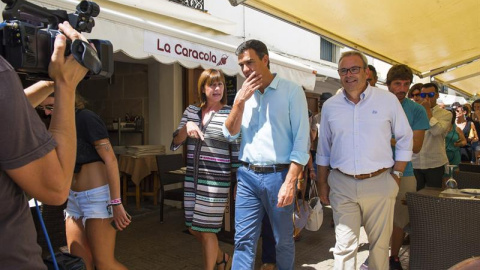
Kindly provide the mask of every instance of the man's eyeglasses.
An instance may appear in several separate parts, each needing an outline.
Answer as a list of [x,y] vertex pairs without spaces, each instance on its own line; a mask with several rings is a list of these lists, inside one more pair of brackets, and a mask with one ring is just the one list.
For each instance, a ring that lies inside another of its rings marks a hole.
[[44,106],[40,105],[36,107],[36,109],[46,111],[44,110],[48,110],[53,111],[54,107],[55,106],[50,105],[46,105]]
[[362,68],[363,70],[363,68],[358,66],[354,66],[350,68],[342,68],[337,70],[339,74],[339,75],[343,76],[347,75],[347,74],[349,70],[351,74],[357,74],[359,73]]
[[420,93],[421,98],[426,98],[428,94],[429,99],[430,98],[433,98],[434,97],[436,93],[435,92],[431,92],[429,93]]

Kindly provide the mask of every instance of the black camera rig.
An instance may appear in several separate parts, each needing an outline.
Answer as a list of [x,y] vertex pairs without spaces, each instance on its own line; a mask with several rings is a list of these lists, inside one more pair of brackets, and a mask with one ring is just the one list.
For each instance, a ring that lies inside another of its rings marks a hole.
[[[25,74],[28,79],[39,80],[49,80],[48,67],[54,47],[55,36],[59,34],[58,24],[66,21],[78,31],[90,33],[95,24],[94,19],[100,12],[99,6],[94,2],[83,0],[77,5],[75,13],[68,13],[64,10],[53,10],[38,6],[23,0],[1,0],[7,5],[2,13],[4,22],[0,24],[0,53],[15,69],[18,73]],[[113,73],[113,47],[110,41],[94,39],[88,41],[95,46],[96,52],[87,44],[78,40],[71,42],[67,39],[67,46],[66,55],[73,54],[76,60],[90,70],[85,78],[109,78]]]

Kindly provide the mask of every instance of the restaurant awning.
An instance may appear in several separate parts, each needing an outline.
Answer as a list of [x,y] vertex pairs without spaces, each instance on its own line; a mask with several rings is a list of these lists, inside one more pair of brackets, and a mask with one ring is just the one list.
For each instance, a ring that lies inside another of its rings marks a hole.
[[[399,63],[406,64],[412,68],[417,75],[423,77],[435,75],[480,58],[480,0],[448,0],[426,1],[411,0],[397,1],[383,1],[373,0],[355,1],[341,0],[337,1],[321,0],[228,0],[234,5],[241,3],[245,5],[267,13],[324,36],[334,41],[359,50],[367,54],[392,64]],[[451,77],[448,81],[459,80],[447,85],[460,91],[471,95],[478,91],[479,83],[473,85],[462,81],[478,82],[479,75],[477,70],[473,70],[466,75],[461,75],[469,78],[462,80],[456,77]]]
[[467,64],[447,72],[441,74],[434,77],[434,79],[450,86],[452,89],[471,89],[470,94],[475,95],[480,95],[480,60]]
[[[221,69],[225,74],[233,76],[241,73],[234,51],[243,39],[225,34],[231,31],[231,23],[208,14],[181,5],[166,1],[140,0],[94,0],[100,7],[101,11],[99,16],[95,18],[95,26],[91,34],[84,34],[91,39],[102,39],[112,41],[116,60],[124,60],[129,57],[135,60],[148,59],[153,59],[165,64],[171,64],[176,62],[187,68],[214,68]],[[315,87],[315,69],[271,51],[272,70],[310,90]],[[52,9],[62,9],[73,12],[80,0],[28,0],[32,3]],[[0,2],[0,7],[3,11],[5,4]],[[221,40],[230,40],[230,44]]]

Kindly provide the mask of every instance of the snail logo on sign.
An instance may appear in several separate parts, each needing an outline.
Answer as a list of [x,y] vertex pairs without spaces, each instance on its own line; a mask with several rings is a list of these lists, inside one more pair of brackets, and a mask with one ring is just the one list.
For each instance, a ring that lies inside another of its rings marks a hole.
[[228,56],[224,54],[223,54],[221,58],[218,62],[216,66],[225,65],[227,62]]
[[151,53],[170,57],[177,60],[188,67],[192,67],[194,64],[182,62],[181,60],[186,60],[199,64],[219,67],[220,65],[222,69],[238,70],[238,67],[234,61],[229,61],[229,59],[234,59],[234,54],[214,48],[193,43],[173,37],[146,31],[144,33],[144,51]]

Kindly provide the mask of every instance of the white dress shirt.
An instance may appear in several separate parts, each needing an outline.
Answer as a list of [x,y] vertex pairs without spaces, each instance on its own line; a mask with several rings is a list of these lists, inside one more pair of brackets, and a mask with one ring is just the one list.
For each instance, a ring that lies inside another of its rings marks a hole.
[[383,168],[388,168],[394,165],[391,143],[392,134],[394,134],[397,141],[395,148],[396,153],[395,159],[399,161],[410,161],[412,156],[413,134],[403,109],[396,96],[389,92],[369,86],[360,96],[361,100],[356,104],[347,99],[345,91],[332,97],[324,103],[321,116],[321,123],[319,131],[319,143],[317,149],[317,164],[323,166],[330,166],[347,174],[355,175],[371,173]]
[[452,115],[449,111],[441,108],[437,105],[432,110],[432,116],[429,121],[430,129],[426,131],[421,151],[418,153],[413,155],[412,159],[413,169],[423,169],[436,168],[445,165],[448,161],[445,148],[445,138],[451,127]]

